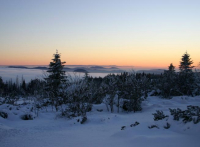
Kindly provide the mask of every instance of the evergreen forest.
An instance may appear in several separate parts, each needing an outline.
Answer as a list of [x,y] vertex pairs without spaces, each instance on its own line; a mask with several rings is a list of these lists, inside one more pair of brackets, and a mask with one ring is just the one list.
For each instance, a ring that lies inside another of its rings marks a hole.
[[[33,79],[27,83],[23,78],[19,79],[17,76],[15,83],[12,80],[4,82],[0,76],[0,95],[1,97],[0,104],[7,104],[16,105],[18,100],[22,98],[26,100],[34,101],[32,111],[38,115],[41,109],[51,107],[52,111],[60,112],[60,115],[64,117],[71,118],[81,116],[83,122],[87,120],[87,112],[91,111],[94,104],[99,104],[104,103],[107,110],[112,113],[115,112],[119,113],[120,111],[135,112],[143,110],[141,104],[148,96],[158,96],[162,99],[170,99],[174,96],[195,96],[200,95],[200,73],[194,70],[193,62],[188,53],[184,53],[181,59],[179,67],[176,67],[171,63],[166,71],[161,74],[153,74],[130,72],[125,72],[118,74],[109,74],[104,77],[91,77],[87,72],[83,78],[73,78],[67,75],[63,69],[65,62],[61,62],[61,55],[57,52],[53,56],[53,58],[49,65],[48,69],[45,75],[44,79]],[[177,73],[175,68],[180,69]],[[115,106],[117,109],[113,110]]]

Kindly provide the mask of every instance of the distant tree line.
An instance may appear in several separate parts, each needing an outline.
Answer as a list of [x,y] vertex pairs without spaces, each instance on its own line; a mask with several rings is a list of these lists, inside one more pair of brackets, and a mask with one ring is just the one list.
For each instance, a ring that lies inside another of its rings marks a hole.
[[32,96],[38,91],[42,91],[40,90],[44,88],[45,83],[43,80],[37,79],[32,79],[30,82],[26,83],[22,76],[21,83],[18,77],[17,75],[16,79],[16,82],[14,82],[11,78],[9,81],[3,82],[2,77],[0,77],[0,96],[5,97],[23,97]]

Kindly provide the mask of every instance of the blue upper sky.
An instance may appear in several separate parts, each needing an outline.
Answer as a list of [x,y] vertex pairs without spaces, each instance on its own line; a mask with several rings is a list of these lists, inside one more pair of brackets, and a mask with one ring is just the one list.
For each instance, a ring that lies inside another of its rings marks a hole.
[[62,57],[66,60],[68,64],[86,64],[109,65],[109,64],[124,65],[153,66],[165,66],[171,63],[178,65],[182,54],[187,50],[189,52],[195,63],[199,62],[200,45],[199,41],[200,37],[200,0],[0,0],[0,49],[3,56],[0,60],[0,64],[45,64],[49,62],[56,49],[62,53]]

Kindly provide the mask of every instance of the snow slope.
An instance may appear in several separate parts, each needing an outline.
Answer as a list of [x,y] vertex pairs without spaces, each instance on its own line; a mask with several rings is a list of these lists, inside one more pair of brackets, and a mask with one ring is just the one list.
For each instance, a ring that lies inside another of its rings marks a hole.
[[[7,119],[0,118],[0,147],[45,147],[43,146],[51,147],[118,147],[180,147],[197,147],[200,143],[200,123],[194,124],[191,122],[185,124],[181,121],[174,121],[172,116],[171,116],[168,108],[177,108],[186,109],[188,105],[200,106],[200,96],[196,97],[175,97],[170,100],[163,99],[156,97],[149,97],[142,103],[143,109],[141,112],[133,113],[122,112],[118,113],[115,107],[115,113],[108,113],[104,104],[94,105],[91,112],[87,113],[88,119],[85,124],[81,124],[76,120],[79,118],[70,119],[58,117],[58,113],[50,111],[46,112],[44,109],[34,120],[21,120],[20,115],[25,112],[28,106],[21,106],[20,110],[18,110],[13,106],[12,110],[9,110],[6,104],[0,106],[0,110],[7,111],[9,115]],[[152,113],[155,113],[156,110],[162,110],[165,114],[171,117],[158,121],[154,121]],[[164,129],[163,127],[168,122],[172,126],[168,129]],[[141,124],[134,127],[129,126],[137,121]],[[147,127],[151,125],[157,125],[159,129],[155,128],[151,129]],[[97,109],[103,109],[103,112],[98,112]],[[125,126],[123,131],[121,130],[122,126]]]

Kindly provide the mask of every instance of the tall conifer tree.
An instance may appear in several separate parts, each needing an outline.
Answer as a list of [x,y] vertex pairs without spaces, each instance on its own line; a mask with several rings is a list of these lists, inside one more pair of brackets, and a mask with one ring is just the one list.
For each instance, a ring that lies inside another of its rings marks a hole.
[[57,53],[53,55],[54,59],[53,57],[52,62],[50,62],[49,67],[47,71],[49,74],[47,78],[45,78],[46,82],[46,91],[47,89],[50,93],[50,97],[51,97],[56,108],[56,110],[59,102],[59,98],[61,95],[61,94],[60,90],[65,83],[66,83],[66,79],[65,72],[63,69],[64,65],[66,62],[61,62],[60,55],[58,52],[58,51],[55,52]]
[[192,68],[195,66],[192,66],[193,62],[190,57],[190,56],[187,52],[182,56],[179,67],[181,73],[182,72],[192,72]]
[[194,74],[192,70],[194,66],[192,66],[193,62],[190,57],[190,56],[187,52],[182,56],[179,67],[180,71],[179,76],[179,84],[180,92],[182,92],[182,94],[191,95],[193,95],[193,91],[195,87],[195,81]]

